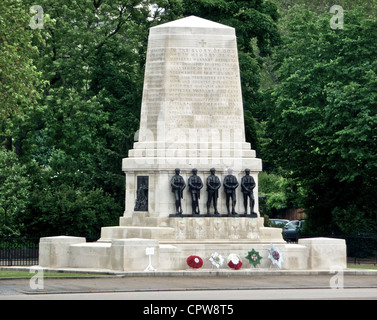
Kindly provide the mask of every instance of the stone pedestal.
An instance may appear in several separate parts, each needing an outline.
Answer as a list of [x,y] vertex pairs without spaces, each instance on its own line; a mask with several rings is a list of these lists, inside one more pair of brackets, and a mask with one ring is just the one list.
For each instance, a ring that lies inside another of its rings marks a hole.
[[74,244],[70,246],[70,249],[68,254],[69,258],[69,266],[73,268],[81,268],[104,269],[112,269],[112,265],[109,257],[113,249],[111,243],[80,243],[78,244]]
[[39,265],[43,267],[68,267],[70,264],[70,249],[71,245],[78,244],[82,244],[86,242],[86,239],[81,237],[58,236],[56,237],[46,237],[40,239],[39,248]]
[[[205,243],[213,241],[217,243],[272,243],[285,243],[282,237],[281,228],[269,228],[263,226],[264,218],[236,217],[204,217],[197,216],[193,217],[174,217],[168,218],[168,225],[159,227],[147,224],[137,226],[133,225],[128,225],[112,227],[102,227],[100,242],[108,242],[114,239],[136,238],[151,239],[157,239],[162,243],[192,243],[196,242]],[[155,221],[151,219],[151,224]]]
[[157,240],[145,239],[134,238],[132,239],[121,239],[112,241],[112,249],[110,257],[111,261],[111,265],[113,270],[127,271],[140,271],[145,270],[149,263],[149,257],[146,253],[147,248],[153,249],[153,255],[151,255],[151,265],[155,268],[159,269],[159,243]]
[[303,239],[299,239],[299,244],[305,246],[309,249],[309,255],[308,268],[312,270],[329,269],[343,269],[347,268],[346,244],[344,239],[324,238],[307,238]]

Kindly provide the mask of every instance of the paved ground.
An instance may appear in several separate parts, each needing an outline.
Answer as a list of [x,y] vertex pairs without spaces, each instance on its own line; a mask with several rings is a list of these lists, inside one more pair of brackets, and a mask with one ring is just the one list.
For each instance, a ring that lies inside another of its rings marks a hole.
[[[312,289],[277,289],[267,289],[251,290],[247,289],[241,290],[199,290],[169,291],[143,291],[121,292],[105,292],[52,294],[22,295],[6,295],[0,297],[1,300],[128,300],[128,306],[134,308],[144,308],[151,305],[168,306],[178,305],[177,303],[187,309],[190,305],[217,304],[230,304],[239,306],[239,302],[246,302],[245,300],[377,300],[377,288],[369,288],[323,289],[316,288]],[[244,304],[240,306],[248,311]],[[139,301],[135,306],[135,300]]]
[[325,299],[329,298],[342,299],[377,299],[377,273],[360,275],[350,274],[293,274],[289,275],[272,273],[258,275],[206,276],[115,276],[96,278],[44,278],[42,283],[38,283],[44,288],[35,288],[36,281],[31,285],[30,279],[14,279],[0,280],[0,299],[97,299],[180,299],[254,299],[261,297],[276,299]]

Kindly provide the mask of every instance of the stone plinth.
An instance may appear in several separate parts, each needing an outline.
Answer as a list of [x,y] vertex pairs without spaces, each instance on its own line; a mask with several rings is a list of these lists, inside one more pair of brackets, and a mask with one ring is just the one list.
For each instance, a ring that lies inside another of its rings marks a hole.
[[55,237],[45,237],[40,239],[39,248],[39,265],[43,267],[68,267],[70,264],[70,253],[69,255],[70,246],[76,244],[82,244],[86,242],[86,239],[81,237],[59,236]]
[[128,271],[143,271],[148,266],[149,262],[149,258],[146,254],[146,248],[153,248],[154,253],[151,257],[152,266],[155,268],[159,268],[159,245],[158,241],[154,240],[140,239],[136,238],[134,239],[121,239],[112,241],[112,251],[110,256],[112,268],[113,270]]
[[174,228],[162,227],[136,226],[116,226],[114,227],[103,227],[101,233],[101,237],[100,241],[106,241],[114,239],[140,238],[145,239],[170,239],[174,237]]
[[[185,270],[189,269],[186,263],[187,256],[196,255],[202,257],[204,263],[202,268],[207,270],[216,269],[209,260],[212,254],[216,252],[220,254],[226,259],[231,254],[236,254],[240,257],[243,264],[242,269],[255,269],[246,258],[248,252],[253,249],[258,252],[262,258],[256,269],[279,269],[275,264],[274,266],[268,256],[269,254],[270,244],[254,243],[229,243],[227,244],[214,241],[210,243],[202,243],[198,242],[192,243],[169,245],[160,245],[160,260],[163,264],[159,268],[166,270]],[[284,259],[282,266],[282,270],[309,270],[308,263],[309,249],[305,246],[281,243],[274,246],[279,249]],[[226,263],[219,270],[229,269]]]
[[[149,258],[146,254],[146,248],[153,248],[154,253],[151,257],[152,266],[159,271],[180,270],[185,270],[189,269],[186,263],[187,256],[196,255],[202,257],[204,264],[202,270],[215,269],[209,261],[210,256],[216,251],[225,258],[230,254],[238,254],[243,263],[243,269],[247,268],[254,269],[246,259],[247,253],[253,249],[259,253],[262,259],[257,268],[264,269],[278,268],[268,257],[271,243],[241,240],[237,241],[226,241],[222,239],[181,241],[132,238],[128,239],[112,239],[102,243],[86,243],[84,238],[68,237],[41,238],[40,263],[41,267],[66,268],[88,268],[100,270],[137,271],[144,271],[149,263]],[[299,244],[287,244],[283,242],[273,241],[274,246],[279,249],[283,257],[282,270],[340,270],[346,268],[346,250],[344,240],[340,239],[316,238],[300,239]],[[225,263],[220,269],[229,269]]]
[[71,244],[69,252],[69,266],[75,268],[84,268],[107,269],[112,269],[109,257],[112,251],[112,247],[111,243],[80,243],[76,244]]
[[299,239],[299,244],[306,246],[309,250],[309,260],[308,265],[309,269],[313,270],[328,269],[334,268],[341,269],[347,268],[346,244],[344,239],[324,238],[309,238]]
[[100,242],[107,242],[113,239],[137,238],[150,239],[155,239],[163,243],[185,243],[189,242],[194,243],[246,243],[250,244],[263,243],[285,243],[282,237],[281,229],[264,227],[264,218],[236,217],[207,217],[203,216],[187,217],[181,217],[177,216],[168,218],[166,227],[158,227],[153,223],[160,223],[160,220],[143,220],[145,224],[137,226],[133,225],[126,225],[114,227],[102,227]]

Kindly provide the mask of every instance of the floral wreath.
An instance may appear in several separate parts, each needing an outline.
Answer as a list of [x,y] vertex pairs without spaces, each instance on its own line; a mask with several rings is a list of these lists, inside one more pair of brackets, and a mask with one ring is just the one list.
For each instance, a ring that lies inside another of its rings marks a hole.
[[257,264],[260,264],[262,258],[259,254],[259,252],[255,251],[254,247],[252,250],[248,252],[248,255],[244,258],[247,258],[252,265],[253,263],[253,265],[255,268]]
[[213,253],[209,259],[211,261],[212,265],[217,266],[215,267],[219,268],[223,265],[224,261],[224,259],[219,253],[215,252],[216,253]]
[[186,261],[189,267],[196,269],[201,268],[203,265],[203,261],[201,257],[193,255],[192,255],[188,257]]
[[242,266],[242,262],[239,256],[235,254],[230,254],[227,258],[228,266],[233,269],[237,270],[241,268]]
[[271,243],[271,247],[269,250],[269,254],[268,258],[273,262],[271,263],[278,265],[278,266],[280,269],[282,268],[283,256],[279,249],[274,247]]

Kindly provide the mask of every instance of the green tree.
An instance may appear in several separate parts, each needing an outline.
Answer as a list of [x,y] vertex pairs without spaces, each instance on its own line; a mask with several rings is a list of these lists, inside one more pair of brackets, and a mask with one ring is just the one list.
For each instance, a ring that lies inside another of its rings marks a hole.
[[[143,6],[138,7],[143,1],[54,1],[42,1],[41,4],[56,22],[53,26],[44,28],[48,35],[46,44],[41,50],[40,68],[44,71],[43,76],[50,82],[42,103],[48,106],[43,116],[43,134],[39,135],[40,144],[64,151],[67,156],[77,160],[77,164],[71,167],[73,172],[77,170],[85,171],[92,176],[91,184],[98,184],[116,197],[123,198],[123,176],[121,170],[121,158],[126,156],[138,123],[137,117],[140,103],[140,86],[138,82],[141,72],[140,59],[136,51],[140,44],[145,27],[143,23],[146,19],[148,12]],[[49,148],[44,148],[50,154]]]
[[[43,80],[47,83],[44,94],[39,100],[39,105],[43,110],[39,117],[34,117],[34,123],[27,123],[28,134],[24,141],[32,147],[24,157],[25,162],[35,159],[39,165],[33,175],[33,187],[29,209],[19,221],[24,224],[24,231],[35,234],[63,232],[81,234],[98,232],[101,226],[118,223],[118,217],[122,214],[124,202],[124,176],[121,170],[121,159],[127,155],[128,150],[132,145],[134,133],[137,129],[140,103],[143,68],[143,51],[145,46],[149,11],[146,2],[129,0],[107,1],[86,0],[82,1],[59,1],[40,0],[39,4],[48,18],[40,32],[43,40],[39,46],[39,57],[35,62]],[[26,5],[33,5],[32,1],[25,0]]]
[[300,208],[302,205],[303,190],[292,179],[286,178],[282,175],[271,173],[263,172],[259,174],[259,184],[258,186],[260,194],[265,196],[265,200],[262,206],[263,213],[271,217],[276,217],[279,211],[279,210],[291,208]]
[[0,2],[0,46],[1,50],[0,57],[0,84],[1,88],[0,101],[0,142],[9,150],[15,148],[16,154],[21,155],[22,151],[22,144],[28,132],[26,128],[32,126],[32,121],[44,111],[38,104],[38,100],[41,96],[42,90],[41,72],[37,70],[34,61],[38,56],[39,51],[36,45],[41,39],[39,30],[33,30],[29,28],[29,21],[31,17],[29,13],[29,8],[20,0],[5,0]]
[[[351,216],[354,222],[353,230],[372,230],[376,228],[375,217],[377,206],[375,197],[376,191],[377,142],[376,138],[377,116],[377,76],[377,32],[376,34],[377,21],[375,17],[368,17],[363,10],[345,10],[344,29],[332,30],[329,25],[331,14],[320,15],[310,11],[293,9],[289,21],[286,22],[282,48],[277,54],[279,82],[270,94],[274,102],[268,110],[269,121],[267,131],[271,133],[269,149],[271,155],[291,176],[302,184],[306,195],[305,204],[311,227],[317,230],[344,230]],[[360,223],[358,217],[361,213],[365,221]]]
[[[107,196],[111,195],[114,202],[123,205],[124,197],[124,176],[121,170],[121,159],[127,156],[128,149],[132,148],[134,132],[138,129],[148,30],[152,26],[195,13],[188,11],[195,8],[182,1],[157,1],[150,13],[149,1],[133,0],[71,1],[61,0],[54,1],[42,0],[39,3],[50,18],[50,23],[43,28],[44,45],[40,47],[40,58],[38,62],[38,68],[43,71],[43,78],[49,83],[40,104],[46,107],[41,119],[39,129],[31,139],[35,146],[31,156],[37,160],[42,168],[47,167],[42,176],[45,180],[38,183],[34,194],[33,213],[42,212],[40,223],[53,218],[55,210],[51,210],[54,197],[59,205],[74,208],[76,219],[85,212],[85,208],[79,209],[79,195],[102,191],[103,200],[108,202]],[[247,52],[251,45],[251,39],[258,37],[261,51],[267,52],[278,34],[274,28],[275,13],[262,1],[250,7],[245,1],[242,5],[232,1],[230,7],[224,11],[219,11],[219,15],[205,16],[216,21],[230,23],[229,15],[239,15],[232,20],[240,30],[240,45],[243,49],[241,62],[246,66],[243,70],[259,70],[258,62],[254,55]],[[246,14],[250,14],[255,10],[264,26],[249,36],[252,26],[246,26],[249,21]],[[257,72],[250,72],[244,77],[247,81],[245,95],[256,89],[258,80]],[[43,203],[39,200],[45,190],[55,196],[47,197],[48,201]],[[243,23],[247,30],[241,29]],[[69,193],[71,197],[62,197]],[[76,197],[71,193],[77,191]]]
[[[28,201],[13,211],[12,223],[19,226],[20,232],[32,234],[82,233],[92,233],[103,225],[116,224],[124,203],[124,176],[121,170],[121,159],[127,156],[128,150],[132,147],[134,132],[138,129],[148,32],[151,26],[193,14],[235,27],[237,31],[245,106],[248,139],[258,148],[258,126],[253,117],[253,109],[258,101],[259,74],[262,60],[258,56],[267,55],[279,40],[276,24],[277,17],[276,6],[267,1],[204,1],[158,0],[154,2],[139,0],[41,0],[37,2],[44,10],[44,28],[40,30],[29,29],[30,7],[35,4],[33,0],[4,0],[0,6],[0,42],[2,49],[0,60],[0,79],[4,95],[0,96],[0,135],[8,150],[14,150],[30,184],[25,190],[29,193]],[[154,10],[150,11],[152,3]]]
[[0,148],[0,236],[5,236],[18,235],[20,231],[20,226],[17,222],[17,217],[25,213],[30,202],[31,181],[30,181],[26,166],[20,163],[15,153],[10,151],[5,151],[4,148]]

